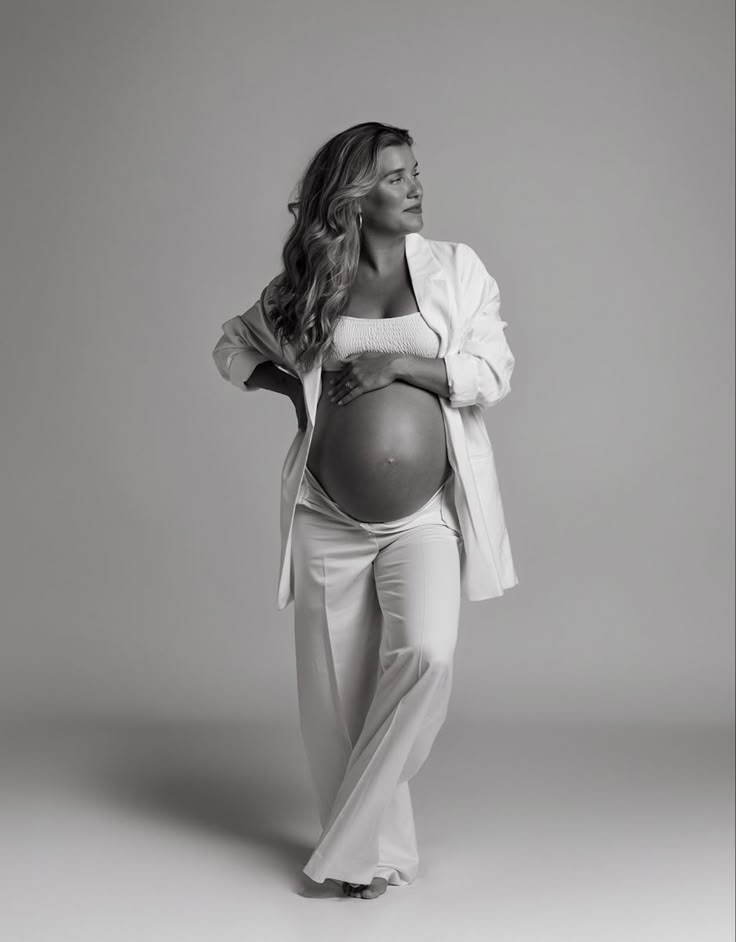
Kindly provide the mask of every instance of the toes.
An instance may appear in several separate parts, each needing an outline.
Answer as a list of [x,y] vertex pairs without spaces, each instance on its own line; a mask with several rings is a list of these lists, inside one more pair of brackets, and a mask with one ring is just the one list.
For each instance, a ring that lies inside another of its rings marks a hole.
[[362,891],[369,886],[366,884],[359,884],[351,883],[347,881],[343,881],[342,885],[344,894],[350,896],[355,897],[360,895]]
[[381,877],[377,877],[372,880],[371,884],[354,884],[347,881],[342,882],[343,893],[354,898],[374,899],[385,893],[388,883],[387,879]]
[[366,899],[374,899],[386,892],[387,884],[387,879],[378,877],[372,881],[370,885],[365,888],[362,893],[362,897]]

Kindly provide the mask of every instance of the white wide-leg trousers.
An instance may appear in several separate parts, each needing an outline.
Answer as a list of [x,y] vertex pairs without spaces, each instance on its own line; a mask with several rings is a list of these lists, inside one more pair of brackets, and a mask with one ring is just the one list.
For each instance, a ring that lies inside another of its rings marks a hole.
[[383,523],[361,522],[346,514],[327,494],[307,468],[293,523],[294,621],[300,725],[318,801],[322,834],[303,872],[316,882],[332,879],[366,884],[379,875],[395,885],[411,883],[418,872],[418,856],[409,782],[423,764],[447,715],[460,610],[460,555],[462,539],[452,497],[454,478],[452,474],[422,508],[407,517]]

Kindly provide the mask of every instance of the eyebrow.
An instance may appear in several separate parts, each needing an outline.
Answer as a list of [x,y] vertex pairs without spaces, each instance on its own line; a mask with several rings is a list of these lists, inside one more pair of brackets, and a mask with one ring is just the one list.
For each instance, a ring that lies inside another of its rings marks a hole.
[[[401,172],[406,168],[400,167],[389,171],[382,176],[382,179],[393,174]],[[415,161],[412,169],[418,167],[418,161]]]

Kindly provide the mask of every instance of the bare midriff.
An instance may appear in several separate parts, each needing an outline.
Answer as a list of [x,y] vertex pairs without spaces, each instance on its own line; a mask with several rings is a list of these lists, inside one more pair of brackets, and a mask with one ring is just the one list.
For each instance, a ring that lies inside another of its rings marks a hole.
[[437,394],[398,380],[382,388],[364,393],[342,406],[329,400],[326,384],[334,372],[322,370],[322,391],[318,402],[307,466],[328,495],[345,513],[363,522],[384,522],[409,515],[420,508],[438,489],[452,471],[448,458],[444,420]]

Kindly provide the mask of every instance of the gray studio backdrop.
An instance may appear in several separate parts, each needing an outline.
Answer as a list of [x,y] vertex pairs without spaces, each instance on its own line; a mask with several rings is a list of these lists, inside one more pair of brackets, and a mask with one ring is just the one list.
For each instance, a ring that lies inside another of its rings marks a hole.
[[425,187],[425,237],[470,243],[497,279],[517,365],[510,396],[487,413],[520,584],[500,599],[464,604],[451,710],[455,717],[728,721],[732,715],[733,605],[733,8],[729,2],[534,0],[351,3],[299,2],[63,2],[2,4],[0,94],[2,98],[2,513],[0,706],[5,716],[297,717],[291,610],[276,612],[280,469],[297,423],[290,402],[266,392],[243,394],[220,380],[210,356],[222,322],[250,306],[276,270],[290,218],[285,207],[308,156],[328,137],[356,121],[379,120],[410,128]]

